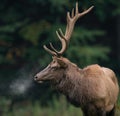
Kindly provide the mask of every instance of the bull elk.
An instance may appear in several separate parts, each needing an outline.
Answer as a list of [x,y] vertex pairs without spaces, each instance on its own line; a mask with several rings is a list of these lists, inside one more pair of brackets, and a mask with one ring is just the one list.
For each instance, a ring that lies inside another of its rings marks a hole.
[[114,116],[115,114],[115,107],[119,91],[119,88],[117,79],[115,74],[111,69],[99,66],[98,64],[94,64],[86,67],[82,69],[80,68],[75,64],[71,62],[66,58],[62,56],[63,54],[66,50],[68,46],[69,41],[73,31],[75,23],[78,19],[86,14],[92,10],[93,6],[86,10],[81,13],[79,13],[78,8],[78,3],[76,3],[76,6],[75,11],[73,7],[71,15],[68,11],[67,16],[67,24],[65,34],[63,33],[61,29],[59,29],[56,33],[58,37],[61,42],[62,46],[61,50],[57,51],[51,42],[50,45],[51,49],[47,48],[46,44],[45,46],[44,44],[44,49],[52,55],[53,60],[45,69],[35,75],[34,80],[41,83],[44,82],[48,81],[60,92],[64,94],[67,98],[69,102],[76,106],[81,108],[83,112],[84,116]]

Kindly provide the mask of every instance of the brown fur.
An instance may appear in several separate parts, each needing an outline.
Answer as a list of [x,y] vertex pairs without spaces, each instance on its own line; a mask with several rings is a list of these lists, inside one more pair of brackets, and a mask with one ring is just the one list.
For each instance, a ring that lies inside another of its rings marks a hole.
[[36,75],[37,79],[35,80],[40,81],[44,81],[49,80],[53,86],[55,86],[58,90],[59,91],[64,94],[71,103],[78,107],[81,107],[84,113],[84,116],[114,116],[114,112],[112,115],[108,112],[111,112],[114,108],[117,100],[119,89],[117,79],[114,72],[110,69],[102,67],[96,64],[85,67],[87,68],[82,69],[78,68],[75,64],[71,63],[68,59],[61,57],[62,58],[53,57],[53,60],[49,66],[48,64],[48,67]]
[[75,13],[73,8],[72,12],[70,16],[70,12],[67,13],[67,24],[65,34],[64,34],[60,28],[58,32],[57,30],[56,33],[61,42],[62,46],[61,50],[59,51],[56,50],[50,42],[50,45],[51,49],[47,48],[44,44],[44,49],[48,52],[54,56],[52,62],[42,71],[35,76],[35,80],[39,82],[50,81],[53,86],[57,88],[60,92],[64,94],[70,102],[76,106],[81,107],[85,116],[115,116],[114,112],[115,106],[117,100],[119,89],[117,79],[113,71],[107,68],[101,67],[99,65],[95,64],[96,65],[91,65],[83,69],[78,68],[75,64],[70,62],[68,59],[61,57],[67,48],[72,32],[74,28],[75,23],[78,19],[92,10],[93,6],[81,13],[79,13],[78,7],[78,3],[76,3]]

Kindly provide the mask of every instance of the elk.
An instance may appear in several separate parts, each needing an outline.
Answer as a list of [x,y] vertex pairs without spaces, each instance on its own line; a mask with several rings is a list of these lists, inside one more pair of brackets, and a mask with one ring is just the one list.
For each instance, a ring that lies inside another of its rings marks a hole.
[[62,46],[61,50],[57,51],[51,42],[50,45],[51,49],[50,49],[45,45],[43,46],[46,51],[52,55],[53,61],[43,70],[35,75],[34,80],[40,83],[48,81],[49,82],[60,92],[65,95],[69,102],[76,106],[77,107],[81,107],[84,116],[115,116],[115,106],[117,101],[119,90],[118,82],[115,74],[111,69],[99,66],[98,64],[94,64],[86,67],[82,69],[80,68],[75,64],[69,61],[67,58],[63,57],[63,53],[67,50],[68,44],[74,28],[74,26],[77,20],[92,10],[93,6],[86,10],[81,13],[79,13],[78,8],[78,3],[76,3],[76,6],[75,11],[73,7],[72,12],[73,13],[68,12],[67,15],[67,24],[65,34],[63,33],[61,29],[59,29],[56,33],[62,45]]

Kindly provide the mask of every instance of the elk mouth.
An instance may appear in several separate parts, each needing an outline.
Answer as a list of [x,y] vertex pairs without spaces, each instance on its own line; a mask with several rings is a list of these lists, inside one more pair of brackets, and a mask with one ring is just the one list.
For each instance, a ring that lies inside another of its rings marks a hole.
[[42,81],[38,81],[36,82],[42,84],[44,82]]
[[42,83],[45,82],[36,75],[34,78],[34,81],[38,83]]
[[51,81],[47,80],[37,80],[39,81],[34,80],[38,83],[41,84],[45,83],[49,83]]
[[38,83],[42,83],[45,82],[41,79],[38,79],[35,75],[34,80],[34,81]]
[[42,83],[51,81],[45,76],[46,77],[38,77],[37,74],[34,78],[34,82],[35,80],[36,82],[41,84]]
[[39,80],[34,77],[34,81],[41,84],[45,82],[45,80]]

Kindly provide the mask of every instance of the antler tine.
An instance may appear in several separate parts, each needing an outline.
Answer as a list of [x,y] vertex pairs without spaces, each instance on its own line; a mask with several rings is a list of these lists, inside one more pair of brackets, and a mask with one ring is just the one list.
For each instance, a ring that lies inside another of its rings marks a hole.
[[94,6],[91,6],[91,7],[83,12],[78,14],[78,16],[79,18],[90,12],[92,10]]
[[[59,29],[58,31],[56,31],[56,33],[60,41],[61,41],[62,47],[60,51],[58,51],[54,48],[54,46],[52,45],[52,43],[50,43],[50,47],[52,48],[50,49],[46,47],[46,45],[43,46],[45,50],[54,56],[58,56],[59,55],[59,56],[62,55],[64,51],[66,50],[67,47],[67,44],[63,34],[64,35],[61,29]],[[52,49],[52,50],[51,50]]]
[[66,49],[67,47],[67,42],[63,33],[61,29],[60,28],[57,32],[56,30],[56,33],[58,37],[62,44],[62,49],[58,52],[57,50],[57,54],[62,55]]
[[50,43],[50,47],[51,47],[53,51],[57,53],[58,52],[54,47],[52,44],[53,43]]
[[[60,27],[58,31],[56,31],[57,32],[56,34],[57,34],[57,35],[59,39],[65,39],[65,37]],[[59,33],[58,33],[59,30]],[[60,35],[59,35],[60,34]]]
[[94,6],[92,6],[88,9],[84,11],[81,13],[79,13],[78,6],[78,2],[76,2],[76,5],[75,12],[74,14],[74,9],[72,9],[72,12],[70,17],[70,12],[67,13],[67,23],[65,35],[65,39],[69,42],[71,36],[74,28],[75,23],[78,19],[79,18],[83,16],[89,12],[91,11]]
[[71,17],[70,14],[70,12],[67,12],[67,24],[65,33],[64,35],[61,29],[60,29],[57,31],[56,32],[57,35],[60,41],[61,41],[62,47],[60,51],[57,51],[52,44],[51,42],[50,45],[51,49],[47,48],[45,45],[43,46],[45,50],[49,52],[51,54],[56,56],[60,56],[64,53],[67,48],[67,46],[68,44],[73,31],[75,23],[78,19],[79,18],[83,16],[89,12],[91,11],[94,6],[92,6],[88,9],[84,11],[81,13],[79,13],[78,6],[78,2],[76,2],[76,6],[75,9],[73,8],[71,13]]
[[72,10],[72,16],[71,16],[73,19],[74,15],[74,7]]
[[76,14],[80,13],[79,12],[78,7],[78,2],[76,2]]
[[[59,51],[56,50],[52,44],[51,42],[50,45],[50,46],[54,52],[58,55],[62,55],[66,48],[67,47],[64,47]],[[66,44],[64,40],[61,40],[62,46],[65,46]]]
[[46,51],[54,56],[57,56],[57,53],[56,52],[51,50],[48,48],[47,47],[45,44],[43,47]]

